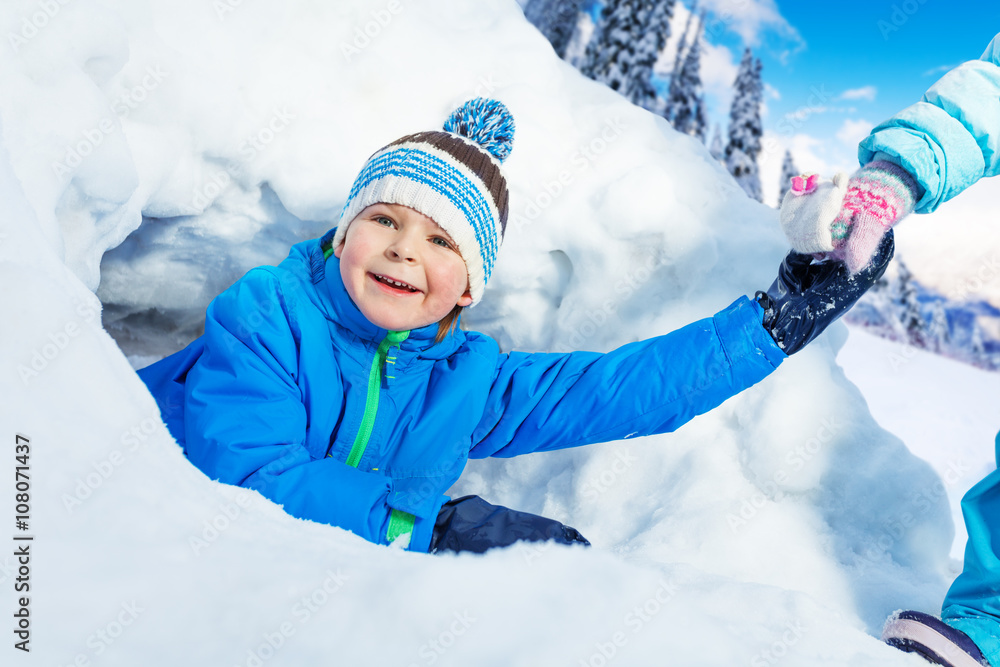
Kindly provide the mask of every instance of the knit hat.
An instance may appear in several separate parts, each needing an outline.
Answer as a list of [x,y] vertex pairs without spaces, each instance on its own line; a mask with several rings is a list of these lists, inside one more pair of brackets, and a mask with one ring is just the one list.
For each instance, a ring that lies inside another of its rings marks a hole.
[[391,203],[409,207],[429,217],[451,236],[467,266],[473,306],[480,301],[495,264],[497,253],[502,242],[508,216],[508,188],[500,166],[510,153],[515,129],[513,117],[503,104],[495,100],[477,98],[467,102],[453,112],[443,126],[444,131],[427,131],[405,136],[385,146],[370,157],[353,184],[332,243],[335,248],[343,241],[351,221],[365,208],[376,203]]

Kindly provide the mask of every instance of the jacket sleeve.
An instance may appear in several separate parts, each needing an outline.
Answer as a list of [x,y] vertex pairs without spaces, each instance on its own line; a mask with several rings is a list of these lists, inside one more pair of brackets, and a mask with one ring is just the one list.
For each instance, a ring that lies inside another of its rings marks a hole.
[[528,354],[514,352],[501,356],[484,415],[473,436],[472,457],[510,456],[672,431],[769,375],[786,357],[761,324],[763,312],[756,303],[743,296],[714,317],[700,320],[669,334],[625,345],[609,353]]
[[[370,541],[385,544],[391,510],[387,502],[393,483],[388,477],[358,470],[332,458],[314,460],[304,446],[308,421],[304,401],[296,380],[298,373],[298,332],[277,278],[266,269],[255,269],[214,300],[206,312],[204,353],[188,373],[185,390],[185,435],[187,457],[212,479],[257,490],[293,516],[342,527]],[[416,518],[409,549],[427,551],[434,522]]]
[[1000,173],[1000,34],[993,40],[980,60],[967,62],[950,71],[930,88],[921,100],[875,128],[859,145],[859,161],[863,166],[875,159],[886,159],[901,166],[913,175],[924,191],[915,208],[916,212],[929,213],[985,176],[994,176]]

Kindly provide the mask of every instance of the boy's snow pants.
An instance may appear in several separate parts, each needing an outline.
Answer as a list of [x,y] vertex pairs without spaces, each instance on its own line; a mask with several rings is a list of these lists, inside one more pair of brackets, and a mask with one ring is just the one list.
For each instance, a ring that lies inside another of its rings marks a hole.
[[490,504],[478,496],[471,495],[449,501],[444,505],[438,515],[429,549],[430,553],[446,551],[482,553],[491,548],[508,546],[519,541],[533,542],[550,540],[562,544],[579,544],[590,546],[590,542],[576,530],[555,520]]
[[[1000,667],[1000,470],[995,470],[969,490],[962,500],[962,510],[969,536],[965,554],[963,571],[953,583],[944,600],[942,617],[948,624],[965,632],[976,644],[994,667]],[[1000,465],[1000,433],[996,437],[997,459]]]

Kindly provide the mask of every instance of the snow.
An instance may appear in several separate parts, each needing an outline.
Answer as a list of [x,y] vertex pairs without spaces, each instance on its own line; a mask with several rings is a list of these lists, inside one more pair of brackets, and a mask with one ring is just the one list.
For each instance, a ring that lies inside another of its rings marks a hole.
[[[762,383],[671,434],[507,460],[475,461],[453,490],[566,521],[592,540],[594,548],[516,547],[480,555],[432,556],[379,547],[337,528],[294,519],[254,492],[212,482],[186,461],[158,418],[154,403],[132,369],[179,348],[197,334],[207,301],[255,264],[280,262],[290,245],[332,227],[357,169],[376,148],[405,133],[437,126],[456,105],[477,94],[496,96],[511,108],[519,129],[507,167],[513,211],[501,258],[483,303],[469,313],[466,324],[495,336],[506,350],[605,349],[685,325],[769,284],[785,249],[775,211],[748,199],[704,147],[559,61],[512,0],[352,0],[341,3],[167,0],[79,0],[73,3],[8,2],[0,11],[10,48],[0,59],[0,149],[0,276],[10,285],[2,299],[0,415],[8,445],[0,497],[13,499],[16,435],[30,439],[30,530],[30,550],[31,652],[23,664],[100,665],[538,665],[921,665],[877,640],[883,618],[900,606],[935,611],[954,572],[949,498],[935,493],[942,471],[920,459],[877,423],[834,359],[848,331],[840,324]],[[17,573],[12,539],[0,564],[10,639]]]
[[996,468],[994,453],[994,439],[1000,426],[996,413],[996,397],[1000,395],[1000,374],[986,371],[901,343],[877,337],[860,328],[851,328],[849,340],[838,354],[837,359],[848,378],[863,391],[869,408],[879,424],[900,438],[912,452],[930,463],[944,484],[952,509],[956,532],[951,554],[953,558],[961,560],[967,536],[961,516],[959,501],[968,489]]

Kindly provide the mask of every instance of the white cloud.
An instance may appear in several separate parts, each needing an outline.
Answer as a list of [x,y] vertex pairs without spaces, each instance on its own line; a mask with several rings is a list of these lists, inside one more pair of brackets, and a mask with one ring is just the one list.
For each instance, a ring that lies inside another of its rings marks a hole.
[[848,147],[856,150],[857,144],[868,135],[875,124],[863,119],[847,119],[843,123],[835,135],[836,139],[843,144]]
[[935,76],[936,77],[945,73],[958,66],[961,63],[954,63],[954,64],[938,66],[938,67],[930,69],[923,73],[923,76],[928,76],[926,77]]
[[797,109],[784,115],[782,118],[794,127],[801,126],[810,116],[831,113],[855,113],[857,110],[853,107],[834,107],[821,105],[819,106],[804,106]]
[[725,29],[740,35],[746,44],[752,47],[759,46],[765,33],[774,33],[791,44],[792,48],[784,51],[779,56],[779,60],[805,47],[805,43],[798,31],[782,16],[774,0],[703,0],[703,6],[711,13],[706,30],[710,35],[717,35]]
[[877,93],[877,88],[874,86],[866,86],[864,87],[855,89],[851,89],[843,92],[838,99],[849,100],[855,100],[860,99],[870,101],[874,101]]

